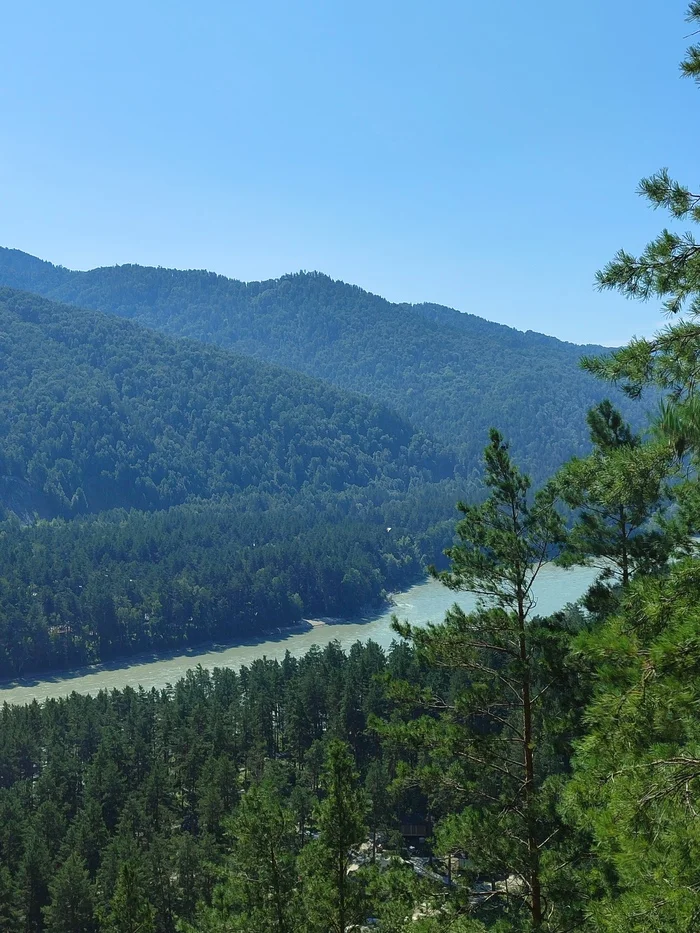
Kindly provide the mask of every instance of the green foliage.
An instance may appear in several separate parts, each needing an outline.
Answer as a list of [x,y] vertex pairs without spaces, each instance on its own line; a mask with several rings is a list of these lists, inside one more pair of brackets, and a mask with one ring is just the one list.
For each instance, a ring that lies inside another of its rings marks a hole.
[[552,489],[575,513],[575,522],[557,559],[560,565],[592,564],[600,568],[600,576],[594,588],[596,601],[611,599],[611,590],[617,585],[627,586],[632,576],[639,572],[648,573],[663,567],[674,549],[685,543],[679,526],[663,522],[663,514],[672,497],[668,482],[675,471],[671,453],[666,445],[643,443],[640,435],[635,434],[606,399],[587,416],[594,450],[587,458],[575,458],[564,465],[552,482]]
[[162,649],[282,627],[298,622],[303,613],[350,615],[421,574],[424,566],[449,540],[449,524],[438,525],[450,513],[457,489],[454,457],[385,408],[310,379],[213,348],[161,336],[102,313],[80,311],[5,289],[0,295],[0,328],[5,334],[0,402],[0,501],[27,523],[38,514],[63,520],[23,529],[11,516],[0,527],[0,678],[42,669],[72,667],[152,649]]
[[574,776],[565,794],[565,813],[592,837],[595,859],[589,862],[587,904],[594,930],[645,933],[688,933],[697,929],[700,918],[700,840],[698,812],[700,805],[700,736],[697,713],[700,692],[700,563],[692,559],[676,563],[665,578],[641,576],[630,584],[619,613],[579,641],[579,650],[597,670],[596,696],[587,714],[587,733],[578,746],[574,761]]
[[[0,250],[0,283],[36,292],[52,299],[116,314],[179,337],[192,337],[306,373],[340,387],[362,393],[391,408],[430,435],[459,450],[471,470],[477,467],[483,435],[495,423],[511,439],[513,451],[539,484],[547,479],[568,457],[588,450],[582,416],[604,394],[593,379],[575,369],[582,352],[597,353],[603,348],[579,347],[531,332],[525,333],[433,304],[393,304],[359,289],[316,273],[291,275],[273,281],[244,283],[203,271],[181,271],[125,265],[82,273],[58,268],[15,250]],[[642,414],[621,400],[626,416],[642,420]]]
[[339,739],[329,741],[321,782],[322,797],[314,815],[319,829],[319,836],[304,848],[300,861],[303,884],[304,911],[309,931],[320,933],[343,933],[355,927],[365,916],[366,906],[361,878],[350,875],[351,849],[364,841],[367,832],[365,822],[366,800],[358,782],[358,775],[348,746]]
[[413,480],[419,483],[452,476],[457,462],[448,453],[384,407],[303,376],[190,341],[170,339],[109,315],[53,304],[37,297],[4,289],[0,291],[0,330],[8,337],[2,352],[3,378],[0,389],[0,474],[27,484],[41,512],[66,516],[122,506],[149,510],[255,488],[257,496],[293,492],[309,487],[317,491],[341,492],[351,487],[376,488],[379,498],[406,491]]
[[295,625],[303,615],[349,616],[422,575],[425,564],[451,539],[450,525],[438,525],[426,534],[420,527],[432,508],[436,519],[447,506],[439,496],[433,504],[420,496],[378,507],[358,497],[344,503],[334,496],[299,494],[289,499],[236,498],[189,504],[156,513],[118,511],[66,521],[41,522],[23,529],[13,520],[0,525],[0,678],[30,671],[70,667],[151,650],[167,650],[212,639],[224,640]]
[[[656,443],[644,443],[607,400],[588,413],[593,453],[573,460],[535,497],[496,430],[485,452],[486,500],[460,504],[461,518],[447,568],[432,573],[450,588],[479,594],[477,612],[449,611],[444,622],[419,629],[395,622],[405,641],[385,653],[370,642],[344,654],[336,643],[278,663],[262,659],[239,671],[198,669],[160,693],[129,690],[0,709],[0,927],[10,933],[344,933],[368,923],[380,933],[694,933],[700,926],[700,564],[687,533],[698,527],[700,487],[694,474],[672,491],[679,507],[672,523],[664,517],[674,456],[700,452],[700,404],[696,389],[700,334],[700,251],[693,238],[664,232],[638,259],[623,252],[600,275],[600,284],[639,298],[660,297],[669,313],[688,315],[651,341],[640,340],[587,367],[637,395],[650,388],[666,391]],[[38,506],[64,518],[24,528],[12,516],[0,526],[0,673],[101,657],[255,628],[258,614],[283,624],[310,610],[357,606],[415,571],[446,531],[440,520],[456,459],[384,408],[226,353],[147,334],[131,325],[4,291],[0,297],[0,353],[6,354],[0,495],[12,513],[31,516]],[[504,340],[527,359],[524,336],[433,306],[394,306],[315,274],[247,285],[208,275],[126,267],[76,274],[3,250],[5,280],[251,352],[370,391],[448,437],[472,423],[473,380],[484,379],[484,412],[509,414],[502,399],[513,386],[536,407],[555,375],[560,346],[535,335],[538,365],[498,380]],[[557,546],[563,563],[603,562],[623,584],[593,618],[575,606],[549,619],[538,618],[531,585]],[[521,418],[515,447],[545,469],[580,438],[568,425],[542,456],[541,434],[566,409],[553,407],[533,423]],[[662,172],[641,183],[644,196],[676,218],[700,223],[700,199]],[[407,821],[429,835],[430,863],[401,857],[396,829]],[[700,81],[700,46],[692,46],[681,70]],[[568,537],[555,507],[557,494],[576,515]],[[579,405],[585,383],[570,377],[566,386]],[[107,503],[140,508],[89,516]],[[689,19],[700,24],[700,3],[693,2]]]
[[[697,394],[697,361],[700,350],[700,249],[693,234],[664,230],[637,257],[623,250],[598,275],[599,284],[640,300],[661,299],[665,313],[676,319],[650,340],[637,339],[607,358],[586,360],[586,369],[618,384],[632,397],[654,387],[667,393],[656,426],[662,446],[640,448],[645,460],[628,443],[619,445],[625,456],[622,464],[597,453],[602,481],[586,486],[587,505],[613,505],[615,496],[603,497],[613,478],[621,493],[626,485],[637,502],[641,558],[615,612],[579,639],[579,653],[596,675],[595,697],[586,714],[587,729],[575,752],[573,777],[565,791],[562,810],[568,821],[592,837],[590,858],[581,874],[589,926],[600,933],[625,930],[641,933],[690,933],[700,925],[699,827],[700,757],[697,710],[700,699],[700,563],[679,553],[664,567],[665,547],[649,556],[646,519],[655,506],[664,460],[689,454],[696,464],[700,447],[700,401]],[[700,198],[663,170],[641,182],[640,192],[654,207],[666,210],[674,221],[700,223]],[[679,505],[677,525],[685,532],[698,529],[698,481],[693,475],[675,490]],[[699,80],[700,46],[690,46],[681,73]],[[700,3],[691,3],[688,18],[696,26],[700,21]],[[693,553],[691,542],[681,540],[682,550]],[[582,540],[582,552],[596,550]],[[563,468],[575,476],[578,465]],[[623,470],[628,456],[633,470]]]
[[396,859],[386,870],[372,872],[368,882],[368,898],[375,906],[375,917],[380,933],[427,933],[428,927],[421,921],[422,915],[440,914],[430,905],[432,891],[427,883],[419,878],[413,870]]
[[[373,643],[355,645],[347,655],[335,644],[278,662],[260,660],[238,672],[228,669],[190,671],[185,678],[162,692],[129,689],[0,709],[0,915],[3,933],[91,931],[93,912],[98,933],[170,933],[174,930],[220,933],[327,930],[378,913],[379,882],[367,887],[372,838],[364,821],[368,803],[363,787],[377,784],[372,775],[379,769],[382,785],[394,777],[400,756],[384,759],[381,748],[366,736],[369,717],[379,709],[394,711],[382,676],[411,664],[418,679],[430,676],[405,644],[386,653]],[[396,800],[384,797],[382,817],[394,826],[399,822]],[[362,843],[366,864],[359,872],[349,871]],[[401,903],[409,910],[412,888],[400,883]],[[352,716],[338,698],[352,698]],[[424,887],[418,886],[415,898],[427,897]],[[356,756],[350,752],[349,738],[355,738]]]
[[19,929],[20,924],[19,893],[15,884],[11,873],[7,865],[2,864],[0,867],[0,929],[9,930]]
[[148,900],[144,881],[140,876],[137,866],[130,860],[120,866],[115,892],[110,903],[110,909],[105,928],[110,933],[156,933],[155,910]]
[[240,931],[244,933],[289,933],[296,928],[297,898],[296,894],[295,829],[291,811],[272,786],[264,784],[250,788],[244,796],[231,828],[234,844],[225,880],[214,892],[212,907],[204,909],[197,920],[197,929],[203,931]]
[[563,536],[563,525],[548,490],[538,493],[531,505],[528,501],[529,477],[523,475],[511,461],[506,444],[498,431],[492,429],[484,454],[485,484],[491,495],[482,505],[457,504],[463,517],[456,527],[457,544],[445,552],[450,562],[450,569],[440,572],[433,570],[433,576],[451,589],[472,591],[502,609],[518,613],[524,618],[533,607],[532,586],[543,564]]
[[510,460],[507,446],[495,430],[485,451],[485,477],[490,496],[481,506],[459,505],[464,516],[457,528],[458,543],[447,551],[451,567],[434,575],[452,589],[473,591],[482,598],[477,612],[467,615],[456,605],[441,624],[419,629],[397,622],[396,629],[411,640],[428,666],[452,672],[449,692],[397,683],[395,695],[406,703],[408,717],[381,729],[392,743],[406,744],[416,752],[416,764],[398,776],[409,786],[417,781],[427,792],[432,814],[442,816],[435,830],[438,852],[464,862],[458,873],[458,901],[478,917],[507,919],[517,929],[558,929],[562,923],[575,921],[577,909],[571,898],[571,873],[566,871],[577,851],[576,842],[562,824],[555,807],[566,766],[567,745],[577,726],[577,706],[584,695],[568,657],[569,634],[565,617],[548,620],[530,617],[535,605],[531,590],[552,545],[562,538],[563,528],[549,489],[529,498],[529,481]]
[[[681,72],[684,76],[692,78],[698,82],[700,75],[700,46],[696,45],[692,45],[687,50],[686,57],[681,63]],[[700,22],[700,4],[697,0],[693,0],[688,7],[687,21],[696,27]]]
[[94,913],[94,899],[91,882],[85,865],[77,854],[72,853],[63,864],[55,876],[50,886],[51,904],[44,909],[45,927],[47,933],[95,933],[97,925]]
[[[659,299],[666,314],[676,319],[651,339],[634,339],[625,347],[606,357],[588,357],[583,361],[586,370],[621,387],[630,397],[639,397],[644,390],[661,390],[666,399],[661,406],[658,427],[663,438],[680,454],[700,448],[700,408],[696,393],[698,349],[700,345],[700,246],[692,232],[675,232],[665,228],[637,257],[623,249],[597,275],[599,286],[605,289],[614,289],[631,298],[639,300]],[[674,221],[700,223],[700,196],[672,178],[666,168],[641,181],[638,192],[655,208],[665,209]],[[700,57],[700,45],[696,44],[689,48],[681,67],[682,74],[698,80]],[[700,23],[700,6],[694,1],[688,11],[689,22]]]

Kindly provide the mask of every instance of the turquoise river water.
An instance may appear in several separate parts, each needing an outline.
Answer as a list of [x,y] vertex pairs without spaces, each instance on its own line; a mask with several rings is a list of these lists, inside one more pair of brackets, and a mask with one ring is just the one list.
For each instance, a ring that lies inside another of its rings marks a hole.
[[[395,595],[393,607],[374,615],[348,621],[334,620],[325,624],[309,624],[298,629],[215,647],[209,646],[165,657],[141,656],[110,665],[98,665],[73,671],[22,679],[0,685],[0,702],[23,703],[68,695],[74,691],[95,694],[101,690],[127,687],[161,688],[174,683],[195,666],[240,668],[258,658],[281,659],[287,650],[298,657],[315,644],[323,646],[336,639],[345,650],[356,641],[373,640],[386,649],[397,636],[390,627],[393,613],[415,624],[441,621],[446,610],[456,602],[467,610],[475,606],[475,598],[466,593],[453,593],[435,581],[426,581]],[[596,577],[596,571],[589,568],[560,569],[551,564],[542,568],[534,587],[537,614],[547,615],[580,598]]]

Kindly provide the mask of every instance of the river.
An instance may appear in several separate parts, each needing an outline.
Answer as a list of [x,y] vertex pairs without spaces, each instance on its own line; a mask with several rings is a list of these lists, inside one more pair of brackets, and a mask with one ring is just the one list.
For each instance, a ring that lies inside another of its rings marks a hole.
[[[390,627],[393,613],[415,624],[441,621],[446,610],[457,601],[466,611],[474,607],[475,599],[469,594],[452,592],[433,580],[415,585],[396,595],[394,607],[365,618],[311,626],[301,631],[282,632],[278,635],[240,641],[224,646],[209,646],[166,657],[140,656],[124,661],[84,668],[74,671],[21,679],[0,685],[0,702],[20,704],[68,695],[74,692],[95,694],[101,690],[120,689],[126,687],[162,688],[179,680],[188,669],[200,665],[206,668],[221,667],[239,668],[261,657],[281,659],[287,650],[298,657],[315,644],[323,646],[336,639],[345,650],[356,641],[373,640],[386,649],[397,636]],[[596,571],[589,568],[560,569],[551,564],[542,568],[534,587],[537,614],[547,615],[580,598],[596,577]]]

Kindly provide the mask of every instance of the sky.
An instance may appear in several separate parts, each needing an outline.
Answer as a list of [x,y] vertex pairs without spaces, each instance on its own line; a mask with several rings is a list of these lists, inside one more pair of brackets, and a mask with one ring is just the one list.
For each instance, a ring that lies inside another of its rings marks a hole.
[[693,188],[700,131],[700,88],[679,76],[678,64],[689,42],[685,0],[587,0],[583,3],[470,0],[271,0],[96,2],[26,0],[3,8],[3,53],[0,57],[0,243],[75,269],[126,263],[207,269],[250,282],[304,269],[323,272],[396,301],[441,303],[525,330],[532,329],[578,343],[621,344],[634,335],[649,335],[664,323],[657,302],[641,305],[595,289],[594,274],[621,246],[636,252],[668,222],[636,195],[639,179],[664,166]]

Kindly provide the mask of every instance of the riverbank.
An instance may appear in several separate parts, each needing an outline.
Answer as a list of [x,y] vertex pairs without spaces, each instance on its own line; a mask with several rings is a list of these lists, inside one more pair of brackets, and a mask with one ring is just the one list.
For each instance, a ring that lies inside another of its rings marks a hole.
[[0,703],[5,698],[4,691],[84,677],[89,677],[106,672],[125,670],[142,665],[183,661],[188,658],[195,660],[199,656],[209,656],[232,649],[251,647],[310,633],[322,627],[358,623],[364,624],[373,617],[377,617],[395,605],[395,594],[390,594],[373,604],[367,605],[356,616],[345,619],[338,617],[301,618],[298,622],[285,626],[271,626],[255,633],[243,633],[237,637],[222,641],[206,640],[190,646],[178,645],[164,650],[140,652],[93,664],[82,665],[74,669],[58,668],[52,670],[30,672],[23,676],[7,679],[0,679]]
[[[373,640],[386,650],[397,637],[390,624],[394,614],[416,625],[441,621],[446,611],[456,602],[466,610],[474,609],[475,601],[471,594],[454,593],[434,580],[428,580],[393,595],[391,604],[359,618],[339,621],[324,620],[322,625],[308,624],[257,636],[246,636],[224,645],[210,643],[186,649],[177,649],[166,656],[149,653],[120,661],[104,663],[67,672],[61,671],[22,678],[0,685],[0,702],[25,703],[66,696],[74,692],[95,694],[101,690],[121,689],[127,686],[162,689],[177,682],[190,669],[199,665],[206,668],[227,667],[238,669],[262,657],[281,660],[287,651],[296,656],[304,654],[314,645],[322,647],[336,640],[345,651],[356,641]],[[597,572],[588,567],[565,570],[549,565],[541,571],[535,589],[538,614],[547,615],[580,598],[593,581]]]

